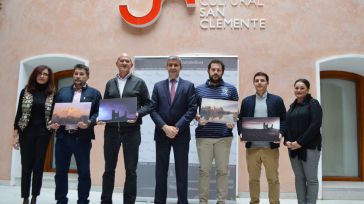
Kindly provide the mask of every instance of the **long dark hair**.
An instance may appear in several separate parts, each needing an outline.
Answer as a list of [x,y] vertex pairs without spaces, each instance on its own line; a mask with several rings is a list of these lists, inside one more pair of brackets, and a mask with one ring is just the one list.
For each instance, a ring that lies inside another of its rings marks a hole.
[[38,75],[40,75],[46,68],[48,71],[48,80],[46,84],[45,83],[46,87],[45,92],[48,96],[55,93],[55,88],[54,77],[53,72],[51,68],[45,65],[40,65],[36,67],[35,67],[30,76],[28,80],[28,82],[26,86],[27,91],[31,92],[29,93],[33,93],[36,91],[37,87],[37,82],[36,80]]

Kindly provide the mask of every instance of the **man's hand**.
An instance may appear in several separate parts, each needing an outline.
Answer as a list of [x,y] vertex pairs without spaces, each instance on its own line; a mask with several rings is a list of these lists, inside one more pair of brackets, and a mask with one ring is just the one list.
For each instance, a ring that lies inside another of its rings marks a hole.
[[165,132],[166,136],[172,139],[174,139],[178,133],[179,129],[173,126],[164,125],[162,128],[163,131]]
[[229,129],[233,129],[235,125],[234,123],[226,123],[227,128]]
[[57,123],[52,123],[49,125],[51,129],[56,130],[61,126]]
[[78,122],[77,125],[80,129],[87,129],[89,127],[89,123],[87,123],[80,121],[82,122]]
[[203,126],[207,124],[209,122],[207,121],[202,117],[198,114],[195,116],[195,118],[198,122],[199,125]]
[[279,133],[279,140],[278,141],[274,141],[274,143],[279,144],[281,143],[282,139],[282,135],[283,134]]
[[241,133],[240,135],[241,141],[240,139],[241,142],[246,143],[248,141],[242,140],[243,137]]
[[98,117],[97,116],[96,123],[98,125],[104,125],[107,124],[103,121],[100,121]]
[[138,112],[136,112],[136,116],[135,120],[127,120],[127,123],[135,123],[137,120],[138,116]]

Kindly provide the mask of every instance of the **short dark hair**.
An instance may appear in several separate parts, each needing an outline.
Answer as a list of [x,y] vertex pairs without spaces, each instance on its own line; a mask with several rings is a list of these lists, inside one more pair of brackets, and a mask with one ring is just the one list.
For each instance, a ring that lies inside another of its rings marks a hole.
[[254,83],[256,77],[259,76],[264,76],[266,79],[268,83],[269,81],[269,77],[266,73],[262,72],[258,72],[254,75],[253,80]]
[[81,69],[85,70],[87,76],[89,77],[89,73],[90,75],[89,71],[89,67],[83,64],[76,64],[74,67],[73,71],[75,71],[77,69]]
[[45,93],[48,95],[54,94],[55,92],[55,88],[54,77],[53,72],[51,68],[45,65],[40,65],[36,67],[35,67],[30,76],[28,80],[28,82],[26,86],[26,90],[30,92],[30,93],[34,93],[36,90],[36,84],[37,76],[40,75],[46,68],[48,71],[48,80],[46,84],[47,88],[46,86]]
[[294,84],[295,87],[296,83],[300,82],[304,83],[308,90],[309,88],[310,90],[310,83],[307,79],[302,78],[298,79],[297,79]]
[[211,66],[213,63],[218,64],[220,64],[222,68],[222,72],[226,71],[225,70],[225,66],[223,62],[221,60],[217,59],[213,59],[213,61],[212,59],[208,65],[208,72],[210,70]]
[[179,64],[182,70],[182,61],[180,57],[178,56],[170,56],[167,58],[167,62],[165,63],[168,63],[168,61],[174,60],[179,62]]

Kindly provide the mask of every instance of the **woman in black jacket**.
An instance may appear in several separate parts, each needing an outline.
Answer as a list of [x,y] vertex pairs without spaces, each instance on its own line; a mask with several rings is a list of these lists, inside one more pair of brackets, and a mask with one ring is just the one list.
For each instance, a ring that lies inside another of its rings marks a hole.
[[53,101],[55,90],[53,75],[52,69],[44,65],[40,65],[34,69],[29,78],[27,85],[20,93],[17,111],[14,124],[13,147],[16,149],[20,149],[22,169],[21,182],[21,196],[24,200],[23,204],[28,204],[29,202],[28,198],[30,194],[31,177],[32,179],[32,195],[31,204],[36,204],[36,198],[40,193],[42,183],[43,169],[46,151],[48,146],[51,135],[51,131],[48,125],[50,120],[53,106]]
[[294,84],[294,93],[296,97],[295,101],[290,105],[290,109],[288,110],[286,119],[287,123],[287,130],[285,136],[285,144],[289,149],[289,154],[292,168],[295,175],[295,183],[297,198],[299,204],[315,204],[316,202],[319,188],[318,183],[318,165],[320,156],[322,136],[321,135],[320,130],[322,122],[322,109],[318,101],[309,94],[310,84],[308,80],[304,79],[298,79]]

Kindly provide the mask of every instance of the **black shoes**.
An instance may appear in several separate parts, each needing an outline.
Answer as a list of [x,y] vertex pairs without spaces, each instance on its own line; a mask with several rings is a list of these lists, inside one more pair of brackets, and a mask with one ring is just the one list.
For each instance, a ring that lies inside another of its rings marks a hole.
[[29,204],[29,202],[28,198],[24,198],[23,203],[24,204]]
[[31,200],[30,204],[36,204],[36,196],[33,196]]

